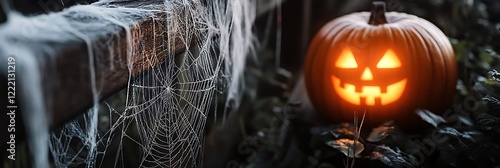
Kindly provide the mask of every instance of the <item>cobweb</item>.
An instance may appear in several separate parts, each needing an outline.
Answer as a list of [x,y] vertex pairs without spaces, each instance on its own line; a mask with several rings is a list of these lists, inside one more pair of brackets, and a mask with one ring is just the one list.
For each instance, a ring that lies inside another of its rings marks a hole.
[[[83,27],[91,28],[96,25],[82,22],[69,24],[57,15],[49,14],[30,19],[10,11],[8,22],[0,34],[7,36],[5,28],[19,23],[11,23],[13,20],[31,25],[38,20],[51,21],[51,28],[80,38],[88,44],[89,62],[98,62],[90,67],[91,81],[94,105],[82,116],[65,124],[59,129],[49,132],[49,122],[44,114],[50,114],[50,107],[45,107],[41,94],[41,80],[36,76],[38,69],[37,62],[44,62],[36,55],[41,52],[47,55],[56,55],[49,49],[40,48],[30,51],[13,48],[0,55],[22,55],[23,62],[33,62],[21,67],[27,70],[21,76],[30,83],[19,87],[29,90],[29,98],[25,118],[27,124],[28,142],[34,157],[34,167],[183,167],[202,167],[204,135],[207,116],[216,114],[218,102],[223,101],[226,107],[221,109],[233,109],[239,106],[240,99],[241,83],[246,57],[253,54],[255,42],[252,27],[255,16],[255,2],[251,0],[165,0],[162,6],[155,8],[168,14],[166,18],[157,18],[152,10],[124,8],[120,7],[106,8],[112,1],[107,0],[88,5],[78,5],[62,11],[67,17],[96,18],[107,27],[120,27],[126,29],[127,43],[127,53],[118,53],[127,55],[130,72],[132,67],[131,59],[135,50],[135,44],[152,45],[163,48],[168,58],[159,66],[149,67],[149,71],[136,78],[130,76],[127,88],[103,102],[99,101],[100,88],[96,87],[95,66],[101,66],[98,59],[103,55],[89,39],[85,32],[79,31]],[[128,28],[133,24],[127,17],[151,17],[156,21],[179,23],[174,31],[165,31],[166,36],[154,36],[163,38],[160,44],[142,44],[137,34],[132,33]],[[176,55],[174,46],[179,40],[187,48],[185,52]],[[0,38],[0,45],[9,46],[9,40]],[[17,28],[11,26],[12,31]]]

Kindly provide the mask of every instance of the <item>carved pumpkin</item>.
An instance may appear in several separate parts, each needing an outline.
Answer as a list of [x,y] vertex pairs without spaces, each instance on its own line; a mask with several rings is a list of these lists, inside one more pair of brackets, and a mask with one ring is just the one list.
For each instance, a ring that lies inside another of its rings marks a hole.
[[363,12],[346,15],[329,22],[317,33],[310,45],[305,66],[305,75],[306,87],[310,98],[317,111],[324,116],[334,121],[352,121],[354,109],[362,114],[366,110],[365,122],[376,124],[390,120],[395,120],[405,124],[414,120],[422,120],[413,113],[416,108],[424,108],[432,110],[436,113],[442,112],[449,104],[454,93],[457,77],[457,68],[453,50],[446,36],[433,24],[421,18],[408,14],[392,12],[385,12],[385,4],[380,2],[373,2],[372,12]]

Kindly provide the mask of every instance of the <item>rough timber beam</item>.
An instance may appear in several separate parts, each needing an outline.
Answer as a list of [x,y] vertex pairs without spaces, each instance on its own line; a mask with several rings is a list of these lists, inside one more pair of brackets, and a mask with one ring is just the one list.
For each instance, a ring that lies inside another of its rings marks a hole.
[[[19,36],[10,36],[12,41],[21,44],[27,50],[31,50],[38,59],[44,61],[38,61],[42,75],[43,96],[47,105],[51,127],[53,128],[77,116],[93,105],[93,93],[92,89],[90,68],[93,64],[95,68],[96,89],[98,88],[101,99],[125,87],[129,80],[129,76],[133,78],[154,66],[164,61],[167,57],[184,51],[185,49],[184,41],[178,40],[167,46],[167,33],[179,28],[180,24],[168,20],[168,13],[163,6],[163,0],[151,0],[153,1],[121,2],[106,4],[93,4],[101,7],[112,8],[119,7],[150,10],[152,15],[130,17],[132,24],[127,25],[133,38],[131,42],[127,40],[127,34],[125,28],[116,25],[111,28],[109,24],[99,24],[99,19],[91,17],[74,17],[65,12],[52,13],[51,15],[61,15],[67,18],[69,26],[72,22],[81,24],[83,18],[85,23],[97,25],[90,30],[76,26],[74,28],[89,40],[85,42],[81,37],[71,35],[67,32],[55,31],[39,32],[43,36],[35,38],[25,37],[19,30]],[[17,101],[22,100],[21,96],[31,94],[22,92],[20,86],[22,73],[17,71]],[[130,59],[132,67],[129,72],[127,53],[130,49],[130,43],[132,52]],[[94,56],[92,65],[89,61],[89,41]],[[2,86],[6,84],[6,70],[0,73],[2,77]],[[0,54],[6,54],[2,50],[9,50],[9,48],[0,44]],[[6,117],[0,117],[1,123],[7,123]],[[20,58],[15,60],[17,65],[23,64]],[[14,58],[24,56],[12,54]],[[8,106],[2,101],[2,108]],[[61,36],[65,38],[51,38]],[[51,50],[49,54],[44,50]],[[22,120],[19,116],[18,121]],[[19,109],[22,115],[22,109]]]
[[[138,76],[152,67],[158,65],[168,57],[184,51],[185,47],[182,40],[177,40],[172,44],[167,44],[168,35],[180,24],[166,20],[167,14],[160,10],[164,10],[162,0],[155,0],[153,1],[135,1],[114,4],[110,4],[111,6],[144,9],[151,9],[160,8],[154,15],[155,17],[134,18],[134,25],[129,25],[130,33],[132,36],[131,70],[129,73],[127,55],[128,45],[125,28],[119,28],[112,32],[107,32],[92,39],[92,44],[99,44],[94,49],[102,54],[100,58],[93,59],[100,64],[95,66],[97,88],[100,90],[99,99],[106,97],[126,87],[129,80],[129,74],[131,78]],[[53,90],[53,104],[52,127],[57,126],[87,110],[93,103],[92,101],[93,95],[90,81],[88,52],[86,52],[87,46],[80,41],[73,49],[67,49],[62,53],[56,64],[59,83],[59,87]],[[114,34],[119,34],[119,38],[115,39],[111,45],[108,38]],[[108,47],[112,47],[113,52],[110,52]]]
[[[176,42],[167,44],[168,34],[172,35],[177,33],[186,26],[168,19],[169,11],[165,11],[164,0],[151,0],[149,1],[119,1],[112,3],[93,4],[101,7],[112,8],[120,7],[138,9],[154,10],[154,17],[148,16],[128,18],[133,22],[128,26],[133,37],[132,41],[136,40],[141,42],[132,43],[131,71],[129,71],[127,55],[127,38],[125,28],[117,26],[113,29],[109,29],[108,25],[96,26],[91,30],[75,27],[81,33],[87,37],[91,44],[94,56],[93,64],[89,62],[88,44],[81,37],[73,36],[67,36],[67,32],[50,31],[37,33],[45,35],[34,39],[22,34],[18,36],[9,36],[14,38],[9,40],[15,41],[24,48],[40,54],[35,56],[39,59],[42,83],[43,95],[46,104],[51,127],[54,128],[74,118],[87,110],[93,103],[93,95],[89,68],[94,65],[95,71],[96,86],[99,91],[100,100],[126,87],[130,78],[137,77],[152,67],[158,65],[168,57],[185,51],[185,41],[179,40],[168,40]],[[257,15],[260,16],[272,10],[286,0],[273,1],[261,0],[256,0],[257,6]],[[21,140],[23,139],[23,125],[21,115],[23,115],[21,107],[18,111],[16,126]],[[7,84],[7,71],[0,71],[0,86],[5,89],[1,93],[6,92]],[[18,88],[17,99],[22,99],[21,95],[30,95],[30,93],[22,93],[19,83],[24,81],[17,79]],[[16,57],[21,55],[15,55],[2,56],[2,50],[9,50],[9,47],[0,45],[0,54],[1,58],[12,56]],[[84,18],[87,23],[98,23],[99,20],[91,18]],[[0,140],[4,141],[8,134],[0,130]],[[1,116],[0,123],[8,124],[8,117]],[[63,11],[50,14],[72,17]],[[0,102],[2,108],[7,106],[7,100]],[[75,18],[67,20],[71,22],[83,22]],[[50,37],[65,36],[65,40]],[[6,23],[0,23],[0,31],[2,31],[1,26]],[[4,59],[0,63],[7,64]],[[175,7],[166,10],[176,10]],[[17,60],[16,64],[23,64]],[[50,50],[50,54],[47,53],[46,49]],[[46,24],[51,24],[49,19]]]

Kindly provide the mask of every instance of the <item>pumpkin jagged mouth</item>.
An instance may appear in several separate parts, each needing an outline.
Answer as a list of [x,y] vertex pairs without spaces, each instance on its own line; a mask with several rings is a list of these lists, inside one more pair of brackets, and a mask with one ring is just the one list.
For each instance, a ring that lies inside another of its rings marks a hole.
[[331,77],[333,83],[334,89],[339,96],[343,99],[350,103],[357,105],[362,105],[362,104],[370,106],[375,106],[376,104],[385,105],[389,104],[396,101],[400,98],[404,91],[406,86],[407,79],[403,79],[395,83],[389,85],[382,89],[381,86],[360,86],[356,87],[356,85],[343,82],[338,78],[332,75]]

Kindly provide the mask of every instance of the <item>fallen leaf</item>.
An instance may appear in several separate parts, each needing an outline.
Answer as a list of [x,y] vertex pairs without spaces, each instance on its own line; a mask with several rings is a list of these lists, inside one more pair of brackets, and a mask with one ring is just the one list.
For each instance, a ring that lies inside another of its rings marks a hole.
[[488,114],[482,113],[478,115],[475,120],[476,121],[476,125],[478,125],[481,129],[489,131],[493,131],[499,133],[500,133],[500,118]]
[[378,127],[377,127],[373,129],[369,136],[368,135],[367,141],[374,142],[378,142],[383,139],[385,138],[394,130],[394,126],[387,126],[383,125]]
[[494,96],[488,95],[483,98],[482,97],[482,101],[486,102],[487,106],[488,106],[488,110],[491,115],[498,117],[500,117],[500,101],[496,98]]
[[442,117],[431,112],[427,110],[423,109],[418,109],[417,111],[416,109],[416,114],[420,116],[423,120],[432,125],[435,127],[436,127],[441,123],[445,122],[445,121]]
[[354,130],[354,126],[352,124],[348,123],[341,123],[338,127],[330,131],[331,134],[336,138],[346,138],[344,137],[350,138],[354,138],[355,134]]
[[413,167],[416,162],[416,160],[414,156],[408,155],[404,153],[399,150],[394,150],[387,146],[383,145],[379,145],[374,148],[373,152],[369,155],[369,158],[373,160],[378,160],[385,164],[385,165],[396,168],[407,167]]
[[348,157],[354,158],[354,157],[358,158],[360,153],[364,150],[364,146],[361,142],[352,140],[351,139],[343,138],[344,139],[333,140],[335,141],[330,141],[326,142],[326,144],[338,150]]
[[450,136],[458,139],[461,146],[463,147],[467,146],[465,142],[462,141],[465,140],[468,142],[476,143],[481,139],[482,135],[479,131],[469,131],[461,132],[451,127],[443,127],[445,128],[441,128],[438,132],[442,134]]

